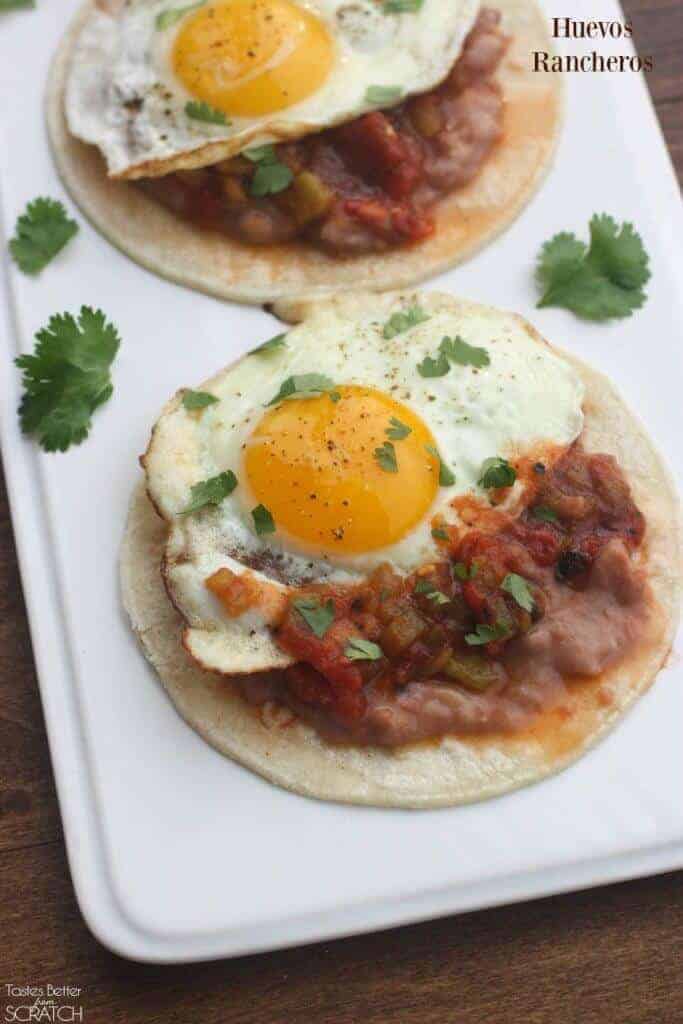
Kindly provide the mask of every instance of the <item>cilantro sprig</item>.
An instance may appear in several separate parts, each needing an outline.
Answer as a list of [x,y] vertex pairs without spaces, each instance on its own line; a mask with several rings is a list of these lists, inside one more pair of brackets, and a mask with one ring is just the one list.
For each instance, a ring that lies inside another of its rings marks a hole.
[[215,396],[207,392],[188,390],[183,394],[182,403],[184,408],[189,411],[193,411],[202,410],[210,405],[218,403],[219,399]]
[[392,416],[390,419],[390,426],[386,428],[385,433],[390,440],[395,441],[404,439],[412,433],[412,428],[409,427],[397,418]]
[[23,272],[33,275],[39,273],[64,247],[78,231],[78,224],[68,216],[62,203],[47,197],[39,197],[28,204],[25,211],[17,220],[14,236],[9,243],[9,249],[14,260]]
[[249,187],[250,194],[255,197],[263,197],[281,192],[289,186],[293,179],[293,174],[289,167],[280,161],[274,145],[268,144],[244,150],[242,155],[257,166]]
[[620,227],[613,218],[605,214],[592,216],[589,226],[591,244],[587,245],[573,234],[564,232],[557,235],[543,246],[537,263],[536,278],[542,293],[537,307],[556,306],[563,307],[586,319],[596,321],[627,317],[644,304],[647,297],[643,289],[650,277],[649,258],[640,236],[631,224],[625,221]]
[[383,652],[380,646],[373,642],[361,637],[355,637],[350,639],[344,650],[345,657],[350,660],[380,660],[383,656]]
[[204,101],[188,101],[184,108],[186,116],[194,120],[209,124],[224,126],[230,126],[231,123],[225,113],[212,107]]
[[19,409],[21,428],[24,433],[34,435],[45,452],[66,451],[71,445],[81,443],[90,432],[92,415],[96,409],[110,398],[113,390],[110,369],[120,344],[118,332],[101,311],[82,306],[77,322],[69,313],[53,316],[46,327],[36,334],[37,343],[33,354],[19,356],[14,362],[23,372],[22,383],[24,390]]
[[264,342],[250,351],[249,355],[269,355],[286,347],[286,333],[281,333]]
[[447,464],[443,460],[437,448],[432,445],[426,445],[425,447],[428,453],[433,456],[438,460],[439,468],[439,485],[443,487],[451,486],[455,483],[456,479],[454,474]]
[[268,508],[261,503],[252,510],[252,517],[256,534],[260,536],[265,534],[269,534],[276,531],[276,526],[272,515]]
[[333,600],[328,598],[323,604],[317,596],[312,595],[293,600],[293,606],[309,627],[316,637],[323,638],[334,620],[335,614]]
[[494,625],[482,624],[476,624],[474,633],[466,634],[464,638],[466,643],[470,646],[481,646],[502,639],[507,636],[508,632],[507,628],[501,623],[495,623]]
[[424,595],[437,606],[444,605],[450,603],[450,598],[436,587],[429,580],[421,579],[416,582],[414,589],[414,593]]
[[416,13],[422,8],[424,0],[384,0],[382,7],[383,12],[389,14],[412,13]]
[[510,594],[518,605],[527,612],[532,613],[535,607],[535,601],[528,581],[523,577],[515,573],[509,573],[505,577],[500,587],[506,592]]
[[483,461],[481,469],[481,475],[478,482],[479,486],[488,489],[495,489],[505,487],[509,487],[513,485],[517,476],[516,470],[509,463],[506,459],[498,456],[493,456]]
[[386,472],[393,473],[398,473],[398,466],[394,444],[390,441],[386,441],[379,447],[375,448],[374,453],[374,457],[380,468]]
[[313,396],[328,393],[331,399],[336,402],[339,398],[339,393],[334,390],[334,382],[326,376],[318,373],[308,373],[310,374],[294,375],[289,377],[282,383],[278,392],[267,404],[268,407],[294,396]]
[[447,336],[443,337],[435,357],[427,356],[417,365],[418,373],[425,378],[429,378],[445,376],[449,371],[451,364],[464,365],[470,365],[476,368],[482,368],[490,365],[490,356],[485,348],[470,345],[458,335],[454,338]]
[[382,333],[384,339],[389,340],[396,336],[409,330],[413,327],[430,319],[429,315],[418,305],[414,305],[403,311],[399,311],[392,314],[384,325]]
[[189,504],[178,514],[183,515],[190,515],[208,506],[217,506],[237,488],[237,479],[233,471],[229,470],[208,479],[199,482],[191,487]]

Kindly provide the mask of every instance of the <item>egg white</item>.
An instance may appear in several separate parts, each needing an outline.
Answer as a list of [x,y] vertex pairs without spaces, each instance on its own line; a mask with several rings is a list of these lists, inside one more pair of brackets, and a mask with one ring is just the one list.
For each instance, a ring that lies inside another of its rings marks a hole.
[[133,0],[125,5],[118,0],[110,0],[90,10],[76,43],[66,89],[65,106],[70,132],[84,141],[98,146],[105,158],[110,175],[132,178],[147,174],[162,174],[171,169],[198,167],[238,153],[248,146],[303,135],[353,118],[372,108],[365,97],[368,86],[398,87],[405,96],[429,90],[445,77],[457,58],[480,5],[479,0],[425,0],[419,11],[400,14],[384,13],[378,0],[295,0],[322,20],[335,43],[335,60],[327,79],[316,92],[289,108],[257,117],[231,117],[229,127],[208,124],[188,118],[184,105],[194,98],[174,74],[171,58],[172,47],[185,19],[162,31],[155,26],[160,12],[186,7],[190,0]]

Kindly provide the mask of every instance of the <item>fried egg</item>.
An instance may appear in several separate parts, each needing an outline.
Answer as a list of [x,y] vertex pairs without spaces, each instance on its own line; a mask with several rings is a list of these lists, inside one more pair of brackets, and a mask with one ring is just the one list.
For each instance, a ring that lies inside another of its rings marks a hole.
[[[198,389],[212,396],[201,409],[188,409],[180,392],[157,421],[144,462],[150,496],[170,527],[164,571],[169,593],[189,625],[185,644],[201,663],[224,672],[245,670],[236,666],[236,642],[252,672],[287,660],[271,641],[268,628],[288,587],[308,582],[358,581],[385,561],[403,575],[440,556],[437,525],[463,528],[462,499],[490,507],[490,492],[482,483],[482,467],[491,457],[518,462],[541,451],[561,452],[581,433],[583,388],[579,375],[518,317],[434,293],[398,293],[348,298],[315,307],[301,324],[251,353]],[[205,583],[220,568],[250,575],[261,586],[261,600],[242,615],[230,620]],[[234,490],[217,504],[186,515],[195,485],[229,471],[237,480]],[[444,337],[459,347],[459,357],[439,362]],[[504,499],[513,507],[523,485],[519,479]]]
[[[101,149],[111,176],[131,178],[164,174],[171,170],[206,165],[239,153],[248,146],[301,136],[353,118],[376,106],[390,106],[402,97],[431,89],[448,74],[479,9],[479,0],[425,0],[416,11],[394,12],[389,0],[139,0],[102,0],[88,12],[77,40],[66,88],[65,109],[71,133]],[[189,115],[201,103],[208,121]]]

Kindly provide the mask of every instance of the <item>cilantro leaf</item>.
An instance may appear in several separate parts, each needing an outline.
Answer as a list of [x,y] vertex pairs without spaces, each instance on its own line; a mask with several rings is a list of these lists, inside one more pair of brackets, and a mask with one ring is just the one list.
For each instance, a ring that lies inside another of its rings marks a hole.
[[203,6],[206,0],[198,0],[200,1],[183,7],[175,8],[160,12],[157,16],[155,24],[157,30],[164,30],[174,25],[187,14]]
[[402,312],[395,312],[384,325],[382,333],[384,338],[388,340],[396,336],[409,330],[413,327],[430,319],[429,315],[425,313],[421,307],[414,305]]
[[477,566],[475,562],[472,562],[469,569],[465,562],[456,562],[453,567],[455,576],[462,582],[474,578],[477,574]]
[[598,321],[629,316],[647,300],[643,287],[650,278],[649,259],[639,235],[630,223],[626,222],[619,226],[612,217],[604,214],[593,216],[590,222],[590,243],[588,247],[571,233],[560,233],[542,247],[535,275],[543,291],[538,307],[557,306],[566,308],[586,319]]
[[229,470],[208,479],[199,482],[191,487],[189,505],[178,514],[183,515],[189,515],[207,506],[217,506],[228,496],[233,492],[237,485],[237,479],[233,471]]
[[418,373],[423,377],[428,378],[435,378],[445,376],[449,371],[450,365],[446,356],[441,352],[434,358],[427,355],[417,366]]
[[478,485],[486,489],[494,489],[512,486],[517,478],[516,470],[510,465],[506,459],[496,456],[487,459],[482,463],[481,474]]
[[444,527],[437,526],[432,528],[431,533],[432,537],[436,540],[447,541],[449,540],[449,535],[447,531]]
[[398,466],[396,458],[395,447],[391,441],[385,441],[382,446],[375,448],[374,453],[374,457],[381,469],[387,472],[394,473],[398,473]]
[[344,651],[344,656],[350,660],[378,660],[383,657],[383,652],[380,646],[362,637],[356,637],[350,639]]
[[78,231],[78,224],[69,218],[61,202],[41,196],[28,204],[24,213],[18,218],[14,236],[9,244],[11,255],[21,270],[28,274],[37,274],[52,260]]
[[458,335],[453,339],[444,336],[440,345],[440,353],[446,356],[449,361],[461,365],[471,365],[478,368],[490,365],[490,357],[487,350],[481,347],[471,346]]
[[212,107],[204,101],[188,101],[185,106],[185,114],[190,118],[205,123],[224,126],[229,126],[231,122],[227,118],[225,113]]
[[403,92],[402,88],[397,86],[371,85],[366,89],[365,98],[365,102],[372,105],[381,106],[387,105],[395,102],[402,96]]
[[51,317],[47,327],[37,333],[34,354],[19,356],[14,362],[23,372],[22,382],[24,390],[19,410],[22,431],[27,434],[34,434],[45,451],[65,451],[73,444],[80,444],[89,433],[92,413],[112,395],[110,369],[120,343],[116,328],[107,322],[103,313],[83,306],[77,322],[69,313]]
[[454,338],[446,336],[442,338],[436,357],[427,356],[417,367],[419,374],[424,377],[438,377],[445,376],[449,371],[451,362],[461,365],[470,365],[480,368],[490,365],[490,358],[486,349],[469,345],[459,335]]
[[438,460],[439,466],[439,485],[443,487],[454,485],[456,479],[451,469],[445,463],[442,459],[437,449],[432,445],[426,445],[425,447],[428,453],[432,455]]
[[529,585],[525,578],[515,573],[509,573],[505,577],[501,585],[502,589],[513,597],[516,603],[524,610],[530,613],[535,609],[535,601]]
[[274,163],[278,162],[275,146],[271,143],[261,145],[249,148],[242,151],[241,155],[254,163]]
[[508,632],[505,626],[499,622],[494,625],[482,624],[477,624],[474,633],[466,634],[464,640],[470,646],[476,646],[483,645],[504,638]]
[[293,173],[287,165],[279,161],[276,150],[273,144],[267,144],[246,150],[241,154],[257,166],[249,187],[250,194],[255,197],[262,197],[281,192],[289,186],[293,179]]
[[0,12],[23,9],[31,9],[36,7],[35,0],[0,0]]
[[199,391],[187,390],[183,396],[182,403],[185,409],[189,411],[201,410],[211,405],[219,402],[218,398],[210,393]]
[[397,440],[402,440],[411,434],[412,429],[395,417],[390,417],[390,425],[385,431],[386,434],[392,441]]
[[436,605],[442,605],[450,603],[449,597],[439,590],[429,581],[424,579],[419,579],[414,588],[414,593],[423,594]]
[[338,400],[339,394],[333,391],[335,383],[327,376],[317,373],[311,373],[300,375],[290,376],[282,383],[278,392],[266,405],[271,406],[295,395],[315,395],[330,392],[333,400]]
[[263,504],[260,504],[252,510],[252,516],[256,533],[258,536],[275,532],[276,526],[271,513]]
[[384,0],[382,8],[384,13],[414,13],[418,11],[422,8],[424,0]]
[[333,600],[327,599],[323,605],[316,595],[298,599],[293,602],[294,607],[304,620],[315,635],[319,638],[323,638],[334,620],[335,613]]
[[293,173],[287,165],[279,163],[259,165],[250,184],[249,190],[251,195],[255,197],[261,197],[279,193],[288,187],[293,179]]
[[533,517],[540,521],[551,523],[555,523],[558,522],[558,516],[550,507],[543,505],[539,505],[530,510]]
[[269,339],[260,345],[250,351],[250,354],[268,355],[274,352],[286,347],[286,333],[281,333]]

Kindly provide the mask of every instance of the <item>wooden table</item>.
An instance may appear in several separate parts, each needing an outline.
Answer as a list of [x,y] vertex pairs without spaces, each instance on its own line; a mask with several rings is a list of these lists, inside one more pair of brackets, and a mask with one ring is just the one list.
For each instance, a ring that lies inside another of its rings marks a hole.
[[[310,947],[211,964],[175,967],[152,967],[128,963],[107,952],[89,934],[77,910],[66,861],[4,489],[0,496],[0,987],[0,1020],[5,1020],[6,984],[68,984],[81,988],[84,1021],[135,1024],[194,1022],[198,1024],[357,1024],[644,1024],[672,1024],[683,1019],[683,872]],[[679,175],[683,175],[683,0],[624,0],[641,54],[655,54],[655,69],[648,80]]]

